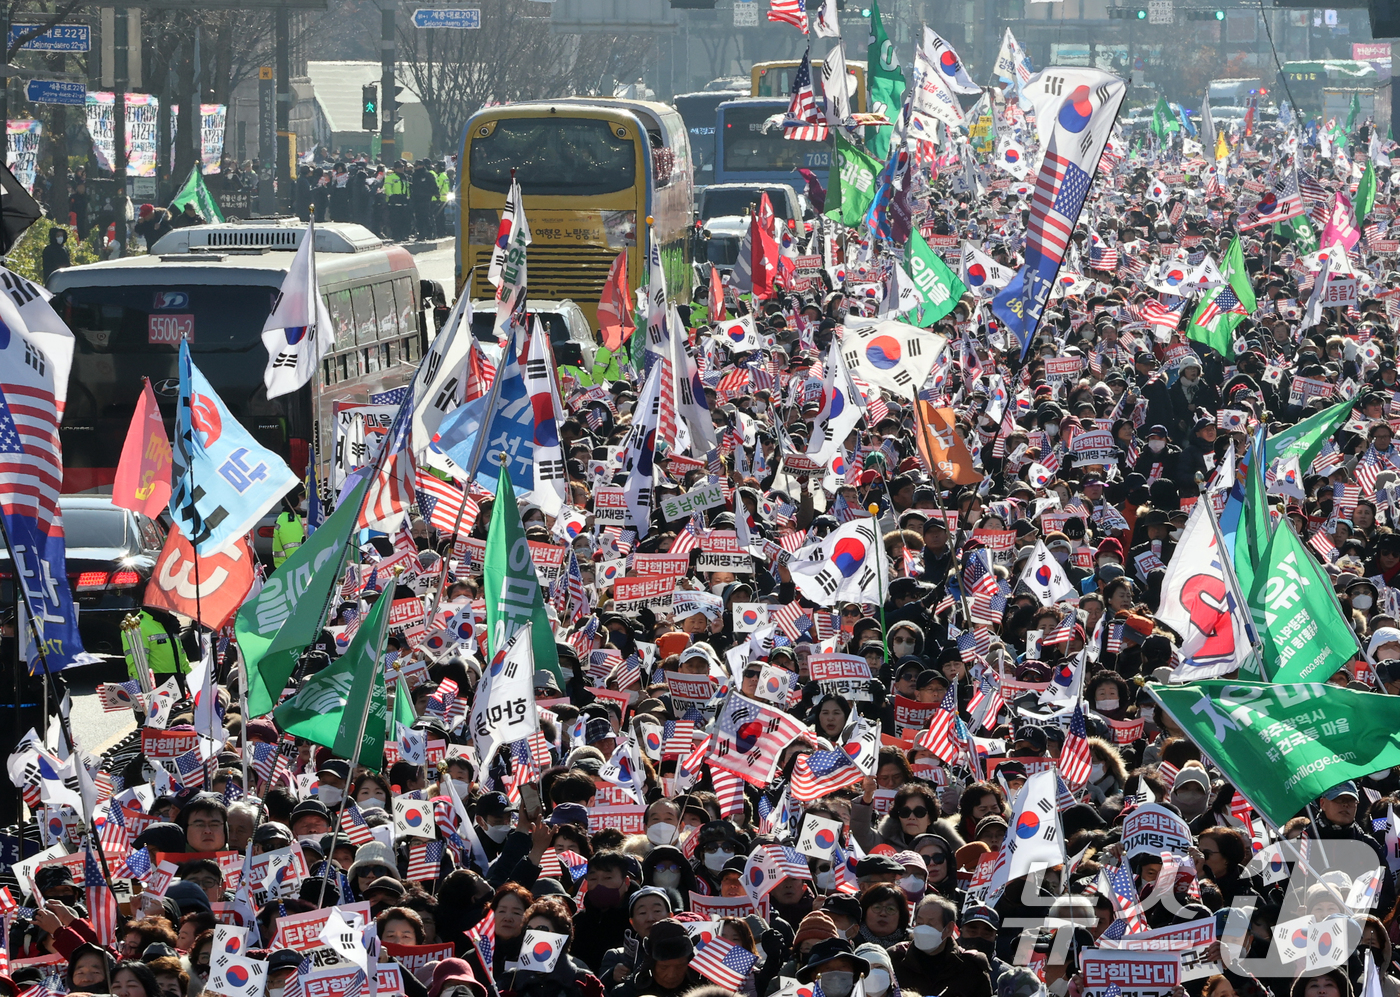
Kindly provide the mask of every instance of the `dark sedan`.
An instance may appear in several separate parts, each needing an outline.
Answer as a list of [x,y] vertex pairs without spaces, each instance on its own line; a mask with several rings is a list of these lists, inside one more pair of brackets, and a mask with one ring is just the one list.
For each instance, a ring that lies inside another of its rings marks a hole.
[[[133,611],[139,611],[146,586],[165,541],[165,528],[144,515],[114,506],[107,495],[69,494],[60,498],[66,543],[68,580],[78,609],[79,628],[85,650],[96,655],[122,657],[120,622]],[[0,589],[0,602],[12,606],[13,596],[7,553],[0,547],[0,578],[5,579]]]

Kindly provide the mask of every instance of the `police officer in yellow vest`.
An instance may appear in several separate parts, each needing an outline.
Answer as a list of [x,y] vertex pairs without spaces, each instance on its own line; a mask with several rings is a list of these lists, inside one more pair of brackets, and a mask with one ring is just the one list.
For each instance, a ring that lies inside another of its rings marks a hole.
[[[168,677],[173,675],[182,693],[188,694],[184,676],[189,672],[190,666],[184,648],[179,639],[179,624],[173,615],[162,610],[142,609],[140,616],[140,638],[145,648],[146,660],[158,686]],[[123,628],[122,637],[129,677],[135,681],[138,677],[131,642],[131,632]]]
[[299,487],[283,498],[283,510],[277,518],[274,527],[272,553],[274,570],[280,567],[283,563],[305,540],[305,530],[297,508],[304,490]]
[[438,192],[435,203],[436,234],[440,235],[446,233],[448,228],[444,209],[451,193],[451,184],[444,162],[437,162],[432,169],[437,184]]
[[383,188],[391,237],[393,241],[406,241],[409,236],[409,230],[412,220],[409,198],[410,188],[406,175],[407,169],[404,160],[397,160],[392,169],[386,171]]

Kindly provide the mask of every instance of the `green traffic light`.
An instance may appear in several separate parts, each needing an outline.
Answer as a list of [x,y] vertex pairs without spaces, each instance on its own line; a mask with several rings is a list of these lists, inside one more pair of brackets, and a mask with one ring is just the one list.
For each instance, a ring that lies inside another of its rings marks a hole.
[[862,18],[870,18],[870,8],[862,8],[861,13]]
[[1218,21],[1222,21],[1225,19],[1226,15],[1224,10],[1215,10],[1214,13],[1214,18]]
[[1136,15],[1137,19],[1142,20],[1146,19],[1148,13],[1144,10],[1140,9],[1136,11]]
[[369,114],[373,114],[376,110],[375,103],[372,101],[366,101],[364,109],[364,113]]

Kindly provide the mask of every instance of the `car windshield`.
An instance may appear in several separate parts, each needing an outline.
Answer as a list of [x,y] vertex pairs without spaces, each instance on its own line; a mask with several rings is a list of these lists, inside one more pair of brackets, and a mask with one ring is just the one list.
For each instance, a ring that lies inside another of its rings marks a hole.
[[123,547],[127,545],[128,516],[123,510],[94,508],[65,508],[63,512],[63,525],[67,548]]
[[710,187],[704,193],[702,219],[727,216],[741,216],[756,209],[761,194],[767,192],[775,216],[787,220],[791,218],[788,193],[780,188],[756,189],[752,188],[732,189],[717,189]]

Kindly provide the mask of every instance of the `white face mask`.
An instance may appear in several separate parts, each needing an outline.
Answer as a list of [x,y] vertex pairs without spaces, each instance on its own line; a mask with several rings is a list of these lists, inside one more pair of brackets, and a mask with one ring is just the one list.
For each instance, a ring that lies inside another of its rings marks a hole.
[[720,584],[715,584],[710,587],[712,594],[719,596],[722,596],[724,590],[729,583],[718,583]]
[[1139,717],[1146,723],[1153,723],[1155,716],[1155,707],[1141,707],[1139,711]]
[[1101,711],[1112,711],[1118,709],[1119,705],[1119,700],[1115,698],[1111,699],[1106,699],[1098,701],[1097,705],[1097,709]]
[[834,890],[836,885],[834,872],[830,870],[818,872],[815,877],[815,882],[818,888],[824,891],[829,891]]
[[722,849],[714,852],[708,853],[704,856],[704,864],[707,869],[712,872],[720,872],[726,863],[735,856],[735,851]]
[[1070,558],[1070,552],[1065,550],[1057,549],[1052,552],[1059,563],[1064,564],[1068,562]]
[[1099,763],[1095,763],[1091,765],[1091,781],[1097,782],[1099,780],[1103,777],[1105,770],[1104,764]]
[[878,997],[886,992],[890,985],[890,977],[888,972],[883,968],[876,966],[871,968],[864,985],[866,993],[872,997]]
[[1059,424],[1047,424],[1044,429],[1047,437],[1052,439],[1057,437],[1059,434]]
[[674,824],[659,822],[647,827],[646,832],[648,840],[655,846],[667,845],[672,843],[678,838],[678,828]]
[[372,797],[359,802],[358,806],[361,810],[374,809],[382,810],[387,809],[384,801],[377,797]]
[[267,997],[282,997],[284,991],[284,987],[278,986],[279,987],[272,988],[267,991]]
[[317,793],[318,799],[328,808],[333,807],[341,803],[344,798],[344,793],[343,789],[329,786],[319,786]]
[[1149,450],[1155,453],[1160,453],[1165,447],[1167,443],[1163,440],[1154,438],[1148,441],[1148,446]]
[[488,825],[483,828],[484,832],[489,839],[496,843],[500,843],[504,841],[512,829],[509,823],[495,826]]
[[943,943],[944,935],[941,929],[928,925],[916,925],[909,931],[915,946],[922,951],[929,952],[935,950]]
[[1373,606],[1373,597],[1368,594],[1359,594],[1351,598],[1352,606],[1356,609],[1365,611]]
[[903,891],[907,894],[922,894],[926,885],[926,880],[916,875],[910,875],[899,879],[898,884]]
[[665,871],[658,871],[653,873],[653,881],[656,886],[671,889],[678,888],[681,881],[681,874],[679,870],[669,870]]

